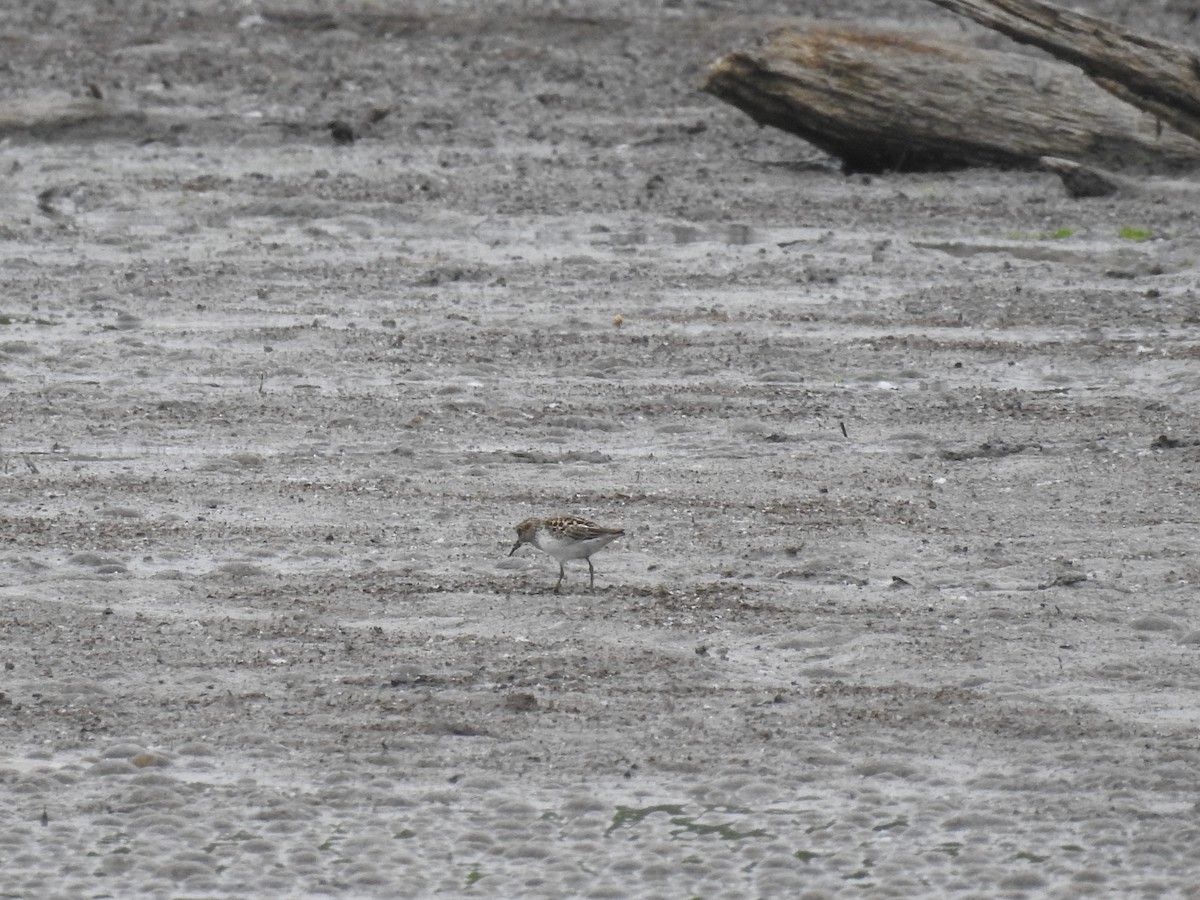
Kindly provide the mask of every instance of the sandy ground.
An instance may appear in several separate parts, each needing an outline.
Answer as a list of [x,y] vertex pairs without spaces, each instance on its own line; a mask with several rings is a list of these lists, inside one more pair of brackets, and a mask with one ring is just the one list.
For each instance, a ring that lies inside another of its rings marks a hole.
[[[0,327],[0,657],[0,898],[333,896],[650,897],[1200,896],[1197,489],[1200,479],[1200,240],[1194,199],[1166,189],[1141,199],[1069,201],[1049,175],[990,171],[846,179],[811,147],[753,124],[695,89],[707,61],[780,25],[784,12],[963,29],[929,4],[588,4],[266,5],[204,1],[182,5],[6,4]],[[574,512],[628,532],[596,557],[596,591],[578,561],[555,596],[556,563],[529,547],[507,558],[518,520]],[[1154,4],[1142,26],[1200,43],[1180,4]],[[360,137],[338,145],[325,125],[338,118]]]

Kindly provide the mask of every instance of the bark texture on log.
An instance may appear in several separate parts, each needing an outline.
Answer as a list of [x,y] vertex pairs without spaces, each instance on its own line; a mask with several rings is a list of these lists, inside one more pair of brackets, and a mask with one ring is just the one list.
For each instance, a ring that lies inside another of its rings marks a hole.
[[1071,66],[1018,54],[981,50],[936,36],[829,27],[777,31],[757,48],[728,54],[710,65],[703,89],[747,113],[759,123],[788,130],[842,160],[846,171],[936,171],[975,165],[1038,168],[1041,156],[1063,157],[1115,168],[1134,166],[1149,171],[1171,171],[1200,166],[1200,144],[1169,129],[1157,129],[1154,119],[1118,100]]
[[1034,45],[1079,68],[1111,92],[1165,120],[1181,132],[1200,140],[1200,54],[1186,47],[1131,32],[1106,21],[1035,0],[931,0],[937,5],[968,17],[1019,42]]

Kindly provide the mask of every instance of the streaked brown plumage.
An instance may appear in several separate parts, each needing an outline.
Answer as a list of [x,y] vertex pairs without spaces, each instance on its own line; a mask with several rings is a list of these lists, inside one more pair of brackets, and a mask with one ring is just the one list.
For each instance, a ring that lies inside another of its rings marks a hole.
[[560,565],[560,576],[553,589],[557,593],[565,576],[565,560],[583,558],[589,563],[590,585],[594,590],[594,569],[590,560],[591,555],[625,533],[622,528],[607,528],[577,516],[557,516],[546,518],[529,518],[516,526],[518,538],[509,555],[513,555],[522,544],[529,543],[556,559]]

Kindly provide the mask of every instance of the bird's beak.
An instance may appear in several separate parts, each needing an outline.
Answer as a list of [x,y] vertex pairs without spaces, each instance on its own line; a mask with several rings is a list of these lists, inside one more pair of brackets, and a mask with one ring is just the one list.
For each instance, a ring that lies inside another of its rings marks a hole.
[[513,547],[508,556],[511,557],[520,546],[521,546],[522,542],[518,541]]

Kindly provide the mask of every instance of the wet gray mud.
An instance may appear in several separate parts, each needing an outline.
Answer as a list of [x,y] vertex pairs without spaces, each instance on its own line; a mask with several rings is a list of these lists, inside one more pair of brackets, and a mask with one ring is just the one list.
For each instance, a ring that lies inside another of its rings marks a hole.
[[[1200,891],[1197,494],[1200,453],[1200,332],[1195,199],[1167,188],[1136,199],[1069,200],[1048,174],[990,171],[847,178],[807,144],[764,130],[696,90],[706,62],[799,14],[971,32],[929,4],[580,4],[263,6],[206,1],[135,8],[8,4],[0,224],[0,516],[0,784],[1,897],[487,896],[497,897],[1178,896]],[[628,536],[595,555],[596,591],[577,560],[555,595],[556,563],[529,547],[508,558],[518,520],[562,511],[623,527]],[[1136,25],[1197,43],[1183,13],[1157,7]]]

